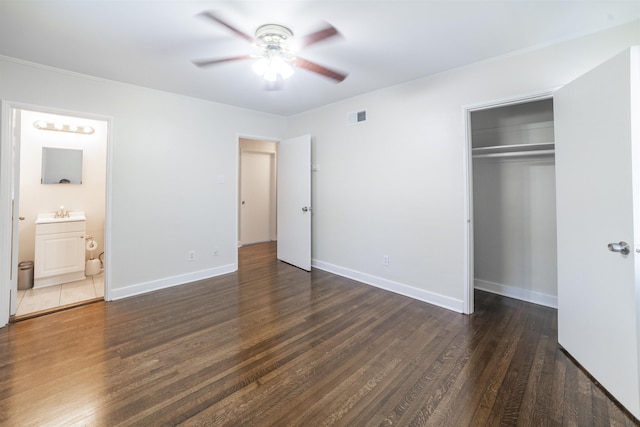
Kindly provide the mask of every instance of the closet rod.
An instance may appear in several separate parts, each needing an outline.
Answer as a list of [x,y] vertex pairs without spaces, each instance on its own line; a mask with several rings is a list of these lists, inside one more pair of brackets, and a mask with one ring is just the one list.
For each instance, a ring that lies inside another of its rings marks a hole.
[[531,143],[521,144],[501,145],[497,145],[481,147],[475,147],[471,150],[478,153],[484,151],[499,150],[503,150],[507,151],[512,149],[517,150],[527,151],[526,148],[545,149],[553,149],[554,145],[554,142],[545,142],[543,143]]
[[476,154],[472,155],[473,158],[485,158],[506,157],[526,156],[545,155],[553,155],[555,151],[553,150],[533,150],[531,151],[509,152],[498,153]]

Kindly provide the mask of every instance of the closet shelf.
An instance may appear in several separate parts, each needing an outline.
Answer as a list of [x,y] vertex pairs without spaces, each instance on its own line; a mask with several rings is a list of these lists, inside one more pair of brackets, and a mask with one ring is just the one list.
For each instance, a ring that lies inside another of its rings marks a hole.
[[554,142],[548,142],[546,143],[535,143],[525,144],[505,145],[481,147],[472,148],[472,154],[474,158],[491,157],[507,157],[520,156],[543,155],[550,155],[554,154]]
[[533,130],[544,129],[553,129],[554,125],[554,121],[553,120],[547,121],[521,124],[508,126],[504,126],[480,129],[473,129],[474,135],[492,135],[508,133],[515,132],[525,132],[527,133]]

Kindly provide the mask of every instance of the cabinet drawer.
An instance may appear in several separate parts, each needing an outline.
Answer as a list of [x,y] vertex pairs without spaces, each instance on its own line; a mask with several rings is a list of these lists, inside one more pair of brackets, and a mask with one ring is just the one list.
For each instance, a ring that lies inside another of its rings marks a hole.
[[74,232],[78,231],[83,232],[85,231],[85,221],[69,221],[71,222],[50,223],[40,224],[36,224],[36,235],[49,234],[59,233]]

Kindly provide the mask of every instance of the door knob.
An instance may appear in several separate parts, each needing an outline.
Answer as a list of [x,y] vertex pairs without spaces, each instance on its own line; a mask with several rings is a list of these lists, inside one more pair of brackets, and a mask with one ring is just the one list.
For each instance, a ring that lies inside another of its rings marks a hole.
[[622,241],[618,243],[609,243],[608,245],[608,249],[613,252],[618,252],[622,254],[622,255],[626,255],[630,253],[630,249],[629,244],[623,241]]
[[25,220],[25,217],[23,216],[21,216],[17,218],[21,221]]
[[302,212],[306,212],[311,211],[311,207],[302,207]]

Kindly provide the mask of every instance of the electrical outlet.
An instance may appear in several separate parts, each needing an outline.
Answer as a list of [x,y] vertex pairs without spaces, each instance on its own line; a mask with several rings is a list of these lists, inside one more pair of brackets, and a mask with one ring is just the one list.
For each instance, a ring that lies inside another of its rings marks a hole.
[[385,266],[389,266],[389,256],[387,255],[383,255],[382,260],[383,265]]
[[193,251],[189,251],[188,256],[188,260],[190,261],[194,261],[196,259],[196,255],[195,250],[191,250]]
[[215,256],[219,256],[219,248],[214,248],[213,251],[213,255]]

